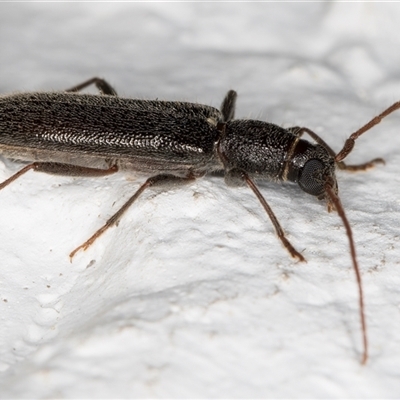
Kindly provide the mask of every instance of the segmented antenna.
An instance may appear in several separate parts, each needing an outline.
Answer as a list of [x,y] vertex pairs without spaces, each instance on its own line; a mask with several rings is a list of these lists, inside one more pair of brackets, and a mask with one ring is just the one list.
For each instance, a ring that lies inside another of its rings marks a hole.
[[368,346],[367,333],[365,313],[364,304],[364,298],[363,293],[361,276],[357,260],[355,246],[354,242],[351,228],[341,203],[340,199],[328,181],[325,186],[325,190],[328,197],[334,206],[343,223],[346,230],[350,248],[351,255],[353,266],[354,271],[355,271],[358,288],[359,296],[359,306],[361,325],[362,334],[363,340],[363,355],[361,361],[362,364],[365,364],[368,358]]

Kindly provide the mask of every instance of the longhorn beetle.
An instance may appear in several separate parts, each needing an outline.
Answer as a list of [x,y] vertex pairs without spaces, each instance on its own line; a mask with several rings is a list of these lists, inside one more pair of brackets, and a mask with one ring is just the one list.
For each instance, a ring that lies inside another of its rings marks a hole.
[[[285,129],[270,123],[254,120],[233,120],[237,95],[233,89],[227,93],[219,110],[209,106],[184,102],[152,101],[119,98],[116,92],[106,81],[95,77],[63,92],[31,93],[12,94],[0,97],[0,152],[9,158],[31,162],[0,185],[0,190],[30,170],[70,176],[104,176],[122,170],[133,170],[151,175],[113,216],[85,242],[70,253],[71,260],[79,250],[85,250],[103,233],[110,227],[116,224],[123,214],[148,187],[162,185],[179,185],[187,183],[210,172],[223,171],[226,184],[231,186],[248,185],[258,199],[268,215],[283,245],[293,257],[304,262],[305,258],[290,243],[272,210],[255,184],[256,179],[297,182],[302,190],[326,202],[328,211],[336,210],[343,222],[349,242],[351,258],[358,286],[359,308],[363,344],[362,365],[368,360],[368,347],[362,284],[351,227],[340,201],[335,173],[336,168],[351,171],[362,171],[384,162],[380,157],[360,165],[347,165],[343,161],[351,152],[358,137],[377,124],[385,117],[400,107],[400,102],[395,103],[351,135],[337,154],[315,133],[306,127],[294,127]],[[92,84],[96,85],[101,95],[81,94],[77,92]],[[311,143],[300,138],[305,132],[317,143]]]

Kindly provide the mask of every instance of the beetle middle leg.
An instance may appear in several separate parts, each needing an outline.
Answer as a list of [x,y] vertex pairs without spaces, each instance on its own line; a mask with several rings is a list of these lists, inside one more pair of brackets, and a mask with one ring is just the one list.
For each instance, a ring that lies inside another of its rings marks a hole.
[[224,123],[228,122],[234,118],[237,95],[236,91],[232,90],[231,90],[229,91],[228,91],[221,105],[220,110],[222,114]]
[[196,178],[191,172],[185,177],[181,177],[168,174],[162,174],[151,177],[147,179],[145,183],[140,186],[139,188],[126,202],[114,215],[109,218],[103,226],[99,229],[86,241],[81,245],[72,251],[69,256],[71,261],[75,254],[80,250],[85,250],[103,233],[109,228],[117,223],[121,217],[125,212],[137,199],[146,189],[152,186],[171,185],[180,185],[188,183]]

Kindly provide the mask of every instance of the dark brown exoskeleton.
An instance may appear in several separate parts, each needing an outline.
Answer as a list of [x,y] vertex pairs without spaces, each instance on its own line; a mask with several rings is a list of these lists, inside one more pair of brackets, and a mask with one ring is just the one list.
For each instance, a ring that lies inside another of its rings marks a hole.
[[[354,171],[367,169],[384,160],[376,159],[361,165],[346,165],[343,161],[351,151],[357,138],[378,123],[386,116],[400,107],[400,102],[394,104],[349,137],[341,151],[337,154],[316,134],[307,128],[296,127],[285,129],[270,123],[252,120],[233,120],[237,94],[233,91],[228,92],[219,110],[208,106],[189,103],[161,101],[149,101],[119,98],[113,88],[102,79],[93,78],[64,92],[14,94],[0,97],[0,153],[13,159],[31,162],[0,185],[0,190],[29,170],[65,175],[84,176],[103,176],[122,170],[133,170],[151,175],[134,194],[109,220],[84,243],[70,253],[71,260],[79,250],[86,250],[103,232],[116,223],[143,191],[151,186],[187,183],[210,172],[224,171],[226,184],[233,186],[247,184],[258,198],[272,222],[279,238],[291,255],[301,261],[305,261],[304,257],[291,245],[273,212],[255,184],[254,179],[297,182],[302,190],[327,202],[328,211],[336,210],[343,221],[349,241],[352,261],[358,283],[360,314],[363,338],[362,364],[368,360],[368,349],[362,285],[351,228],[339,199],[335,168]],[[94,83],[102,95],[81,94],[76,92]],[[305,132],[316,142],[316,145],[300,138]]]

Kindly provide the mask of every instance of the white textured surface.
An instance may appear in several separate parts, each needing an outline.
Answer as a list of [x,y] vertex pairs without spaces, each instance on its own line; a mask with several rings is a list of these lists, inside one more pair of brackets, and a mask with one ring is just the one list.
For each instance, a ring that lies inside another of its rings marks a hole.
[[[356,285],[351,266],[346,235],[338,217],[327,213],[324,205],[292,185],[262,184],[262,190],[295,247],[307,257],[308,264],[295,264],[278,241],[263,210],[248,189],[228,189],[221,178],[205,178],[183,188],[163,193],[148,192],[128,211],[117,228],[110,229],[87,251],[70,263],[67,254],[91,235],[140,184],[122,175],[98,179],[72,178],[30,173],[0,192],[0,397],[70,398],[161,397],[400,397],[400,278],[399,265],[400,185],[400,111],[361,138],[348,161],[356,163],[383,156],[388,163],[364,174],[338,174],[341,196],[353,229],[364,283],[371,361],[363,368],[359,363],[361,344]],[[227,89],[238,90],[237,118],[249,117],[272,121],[283,126],[309,126],[338,151],[348,135],[400,97],[400,4],[330,3],[212,3],[64,4],[32,3],[0,5],[1,94],[13,91],[63,89],[96,75],[108,79],[122,96],[196,101],[218,107]],[[21,166],[1,158],[0,180],[9,176]]]

